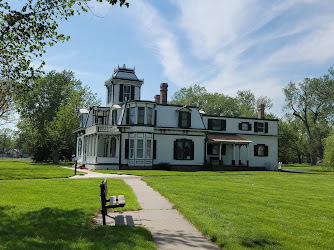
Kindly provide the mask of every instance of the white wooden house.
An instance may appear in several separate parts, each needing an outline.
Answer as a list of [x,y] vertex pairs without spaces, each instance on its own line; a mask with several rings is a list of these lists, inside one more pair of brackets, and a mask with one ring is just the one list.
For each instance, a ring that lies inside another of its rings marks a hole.
[[264,119],[264,105],[259,105],[259,118],[249,118],[214,116],[206,114],[197,107],[173,105],[167,104],[167,90],[168,86],[165,82],[160,85],[160,95],[155,95],[155,101],[147,101],[141,100],[141,87],[144,81],[137,78],[134,69],[130,69],[125,66],[115,69],[113,75],[105,84],[107,91],[107,102],[106,107],[92,107],[80,110],[80,128],[75,131],[77,135],[77,151],[78,163],[93,169],[151,169],[163,163],[172,166],[176,169],[199,170],[207,163],[215,167],[234,169],[241,166],[245,168],[260,167],[276,171],[278,163],[278,120]]

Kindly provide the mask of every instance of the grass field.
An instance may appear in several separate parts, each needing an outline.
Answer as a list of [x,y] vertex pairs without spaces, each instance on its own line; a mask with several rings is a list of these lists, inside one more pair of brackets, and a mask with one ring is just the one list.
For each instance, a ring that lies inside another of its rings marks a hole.
[[147,183],[170,200],[181,213],[201,231],[222,247],[229,249],[252,248],[277,249],[331,249],[334,245],[334,177],[324,175],[275,172],[235,172],[227,174],[218,173],[214,176],[196,176],[196,175],[149,177],[143,178]]
[[[99,189],[100,179],[84,179],[80,180],[58,179],[52,179],[48,180],[10,180],[0,181],[0,248],[9,249],[156,249],[151,233],[143,227],[130,227],[124,226],[108,227],[97,227],[92,224],[92,218],[100,210]],[[140,208],[131,188],[126,185],[122,180],[113,180],[108,180],[109,194],[117,194],[121,193],[125,195],[127,203],[126,207],[117,210],[131,210]]]
[[8,160],[4,161],[0,161],[0,180],[26,179],[36,179],[59,178],[66,178],[74,175],[74,171],[72,170],[62,168],[61,166],[67,165],[71,165],[71,163],[54,164],[48,163],[36,163],[28,161],[12,160]]
[[298,172],[299,169],[301,173],[303,170],[307,170],[307,173],[310,174],[317,174],[330,175],[334,175],[334,171],[328,171],[327,169],[320,165],[313,166],[309,164],[283,164],[282,167],[282,169],[293,169],[297,170],[294,172]]

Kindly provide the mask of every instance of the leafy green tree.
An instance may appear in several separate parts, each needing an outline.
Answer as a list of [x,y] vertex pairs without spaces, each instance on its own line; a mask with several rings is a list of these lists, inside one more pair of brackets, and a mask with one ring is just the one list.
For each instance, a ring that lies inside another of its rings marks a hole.
[[232,116],[257,117],[257,104],[262,103],[269,109],[272,107],[272,103],[270,99],[266,97],[261,97],[256,99],[253,93],[249,90],[245,91],[238,91],[237,98],[230,97],[223,94],[217,92],[213,93],[208,92],[205,88],[198,85],[194,85],[187,88],[182,88],[174,94],[171,98],[170,104],[184,105],[193,106],[197,106],[208,114],[213,115],[228,116]]
[[334,169],[334,133],[331,134],[331,135],[324,139],[323,140],[324,149],[323,166],[329,171],[333,171]]
[[272,108],[273,104],[272,105],[272,100],[269,98],[264,96],[260,96],[260,97],[256,99],[254,94],[249,90],[240,90],[237,92],[237,96],[236,98],[237,102],[237,106],[239,110],[239,116],[248,117],[257,117],[257,105],[259,104],[263,104],[265,105],[265,109],[268,110]]
[[298,88],[295,83],[291,82],[285,87],[283,89],[286,101],[286,109],[291,110],[293,115],[302,122],[306,130],[308,141],[308,149],[311,159],[311,164],[316,164],[317,157],[322,157],[323,150],[322,148],[321,139],[322,139],[328,136],[330,125],[333,121],[334,97],[334,72],[333,68],[329,68],[329,74],[318,78],[305,78],[302,82],[298,83]]
[[67,157],[74,153],[75,143],[75,136],[72,132],[77,128],[79,123],[77,115],[79,108],[88,106],[99,105],[99,102],[96,97],[87,87],[83,87],[81,81],[75,79],[73,72],[69,71],[65,71],[58,73],[52,71],[44,77],[41,77],[30,83],[31,90],[17,100],[17,107],[21,117],[18,127],[23,137],[26,138],[28,153],[31,154],[36,161],[47,161],[51,159],[55,162],[60,158]]
[[[45,51],[46,46],[51,46],[58,42],[63,42],[71,38],[58,32],[58,23],[82,12],[88,12],[89,8],[89,0],[40,0],[12,1],[6,1],[0,0],[0,101],[0,118],[6,114],[12,102],[14,93],[21,93],[28,90],[26,84],[30,80],[35,78],[41,71],[44,64],[43,59],[38,68],[34,68],[31,63],[34,59],[41,57]],[[125,5],[128,7],[129,3],[124,0],[106,0],[109,4],[114,5],[118,3],[121,6]],[[99,3],[103,0],[95,0]]]
[[11,149],[13,149],[15,138],[15,131],[12,131],[14,130],[7,128],[5,128],[0,130],[0,150],[2,153],[6,153]]
[[286,163],[290,162],[294,163],[298,162],[299,163],[306,162],[308,157],[307,145],[307,141],[305,138],[305,129],[300,125],[301,121],[297,120],[290,116],[284,116],[279,122],[279,134],[278,145],[279,161]]

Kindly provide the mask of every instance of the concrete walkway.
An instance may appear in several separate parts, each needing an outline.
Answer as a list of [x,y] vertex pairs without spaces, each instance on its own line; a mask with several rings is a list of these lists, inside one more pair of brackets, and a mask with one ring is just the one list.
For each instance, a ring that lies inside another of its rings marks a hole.
[[[107,219],[107,225],[115,225],[143,226],[150,230],[159,249],[220,249],[216,245],[211,242],[205,237],[178,212],[168,200],[155,191],[137,176],[128,175],[106,174],[98,173],[87,170],[80,170],[88,173],[89,174],[70,177],[71,179],[92,178],[116,178],[123,179],[133,190],[142,209],[138,211],[129,211],[113,213],[109,211]],[[96,223],[102,225],[102,217],[100,213],[96,219]]]

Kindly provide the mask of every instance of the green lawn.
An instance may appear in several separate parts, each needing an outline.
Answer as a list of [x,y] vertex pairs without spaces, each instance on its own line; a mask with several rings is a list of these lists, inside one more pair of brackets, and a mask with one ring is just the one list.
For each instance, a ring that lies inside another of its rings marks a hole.
[[[12,180],[0,181],[0,248],[11,249],[156,249],[151,233],[144,228],[140,227],[117,226],[115,227],[97,227],[93,225],[92,220],[95,214],[99,211],[100,207],[99,186],[102,180],[98,179],[83,179],[79,180],[61,179],[51,179],[49,180]],[[127,202],[126,206],[116,210],[132,210],[139,209],[140,207],[130,187],[121,180],[112,179],[108,180],[109,194],[124,194]]]
[[74,171],[72,170],[62,168],[61,166],[67,165],[71,165],[71,163],[58,164],[44,163],[35,163],[30,161],[10,160],[0,161],[0,180],[26,179],[36,179],[59,178],[66,178],[74,175]]
[[107,173],[116,174],[118,173],[130,175],[147,176],[153,176],[151,177],[158,176],[212,176],[223,175],[227,175],[235,173],[236,172],[228,171],[192,171],[194,172],[186,171],[176,171],[156,170],[94,170],[92,171],[103,173]]
[[[307,173],[310,174],[317,174],[330,175],[334,175],[334,171],[329,171],[325,168],[322,166],[318,166],[320,165],[313,166],[309,164],[283,164],[282,167],[282,169],[293,169],[297,170],[296,173],[299,170],[308,170]],[[301,171],[299,171],[299,172],[303,172]],[[304,172],[305,174],[305,171]]]
[[222,247],[229,249],[251,248],[280,249],[331,249],[334,245],[334,176],[318,174],[312,174],[276,172],[235,172],[227,174],[216,173],[216,176],[177,176],[145,177],[144,180],[151,186],[170,200],[181,213],[201,231]]

